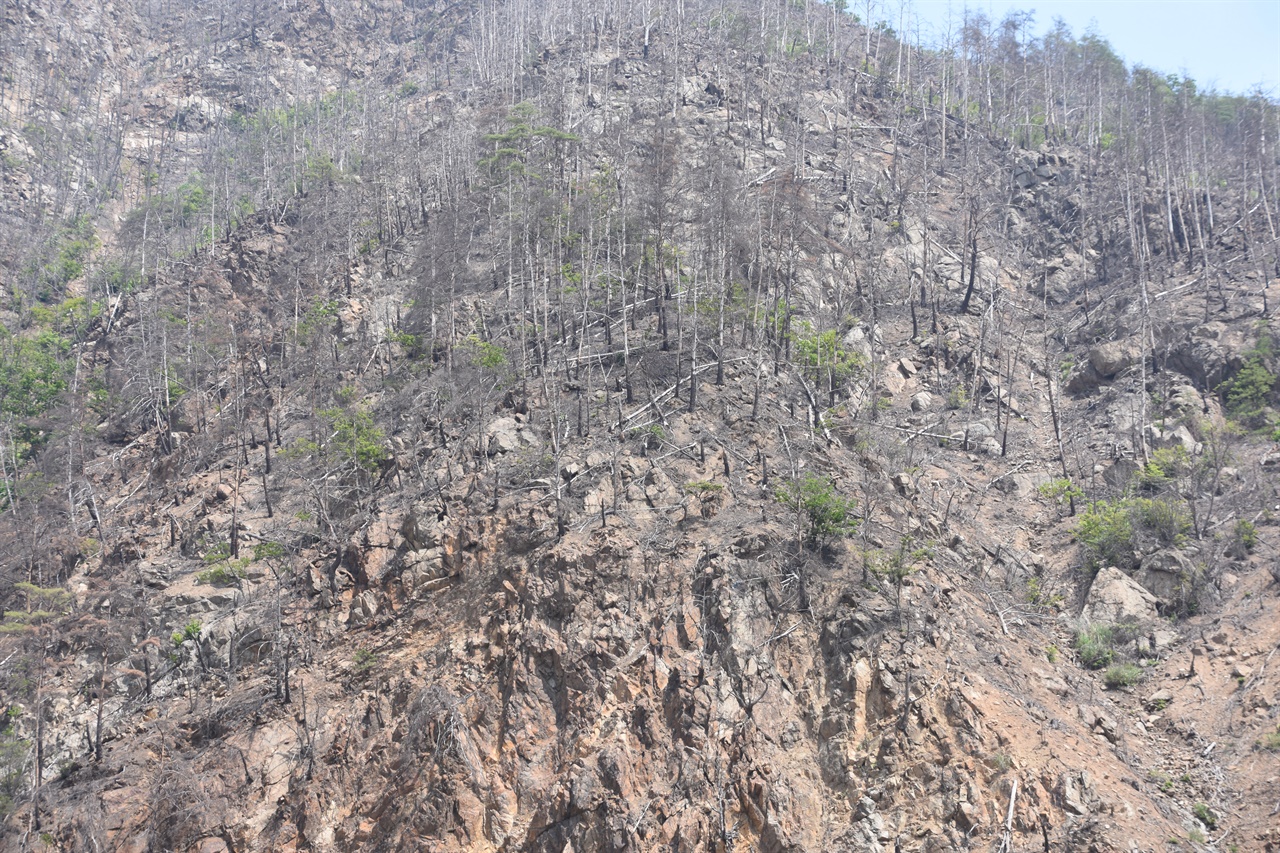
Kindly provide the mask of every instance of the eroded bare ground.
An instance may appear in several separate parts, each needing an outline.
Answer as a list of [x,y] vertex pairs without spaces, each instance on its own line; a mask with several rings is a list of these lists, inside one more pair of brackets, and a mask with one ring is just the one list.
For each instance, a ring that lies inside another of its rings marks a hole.
[[[518,92],[459,88],[434,65],[414,65],[392,3],[361,28],[341,4],[296,3],[251,34],[240,29],[181,85],[162,74],[130,132],[202,111],[208,121],[172,143],[179,163],[248,84],[228,68],[292,69],[320,94],[354,68],[406,99],[399,129],[417,148],[382,171],[381,197],[337,170],[166,269],[92,321],[79,364],[116,398],[86,413],[45,468],[78,467],[70,511],[65,490],[8,512],[6,534],[24,555],[10,580],[56,577],[73,596],[66,615],[4,641],[10,706],[46,710],[16,718],[22,744],[41,743],[2,838],[7,849],[146,850],[1025,850],[1279,849],[1280,770],[1266,738],[1277,731],[1276,452],[1264,434],[1229,433],[1222,389],[1265,335],[1280,289],[1257,262],[1220,263],[1210,289],[1194,259],[1151,255],[1136,272],[1122,208],[1106,204],[1121,167],[1078,140],[1023,150],[973,131],[941,170],[928,148],[939,131],[851,69],[721,45],[710,28],[650,28],[621,16],[557,39],[527,62]],[[599,288],[558,221],[494,209],[530,187],[480,169],[498,134],[526,119],[575,135],[562,191],[608,188],[657,199],[597,212]],[[1087,507],[1127,496],[1174,506],[1176,536],[1140,528],[1094,585],[1077,529]],[[1075,644],[1083,621],[1118,625],[1110,650],[1138,681],[1109,688]],[[853,499],[858,523],[809,531],[818,514],[785,498],[808,481],[827,499]],[[460,56],[484,46],[475,19],[450,6],[432,19]],[[1216,256],[1274,257],[1274,240],[1243,228],[1213,234]],[[695,255],[725,244],[739,289],[708,286]],[[173,398],[127,374],[159,353],[175,361]],[[1155,240],[1163,233],[1162,192],[1148,185],[1136,215]],[[14,168],[5,211],[25,211],[38,175]],[[378,216],[405,220],[362,251],[351,235]],[[967,210],[990,203],[979,252],[968,257]],[[1046,489],[1066,476],[1080,489],[1075,514]],[[1245,193],[1222,193],[1218,217],[1246,216]],[[139,30],[117,40],[156,38],[154,18],[122,16]],[[1078,223],[1080,208],[1106,223],[1106,241]],[[1169,463],[1164,480],[1138,470],[1151,458]],[[626,245],[620,223],[657,232]],[[15,5],[8,33],[39,16]],[[830,329],[830,355],[804,355]],[[651,247],[685,245],[665,264]]]

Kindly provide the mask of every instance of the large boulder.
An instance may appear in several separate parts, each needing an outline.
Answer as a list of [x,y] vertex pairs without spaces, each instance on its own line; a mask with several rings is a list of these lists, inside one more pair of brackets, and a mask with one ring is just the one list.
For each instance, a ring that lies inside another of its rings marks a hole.
[[1082,614],[1089,621],[1106,624],[1144,622],[1157,618],[1157,597],[1138,582],[1115,567],[1106,567],[1099,571],[1092,583]]
[[1100,377],[1107,379],[1111,378],[1138,361],[1142,355],[1141,346],[1133,340],[1108,342],[1097,346],[1090,350],[1088,354],[1089,364]]
[[1186,597],[1195,578],[1197,570],[1195,565],[1186,555],[1175,549],[1164,549],[1144,557],[1136,576],[1143,587],[1157,597],[1161,603],[1167,607],[1173,606]]

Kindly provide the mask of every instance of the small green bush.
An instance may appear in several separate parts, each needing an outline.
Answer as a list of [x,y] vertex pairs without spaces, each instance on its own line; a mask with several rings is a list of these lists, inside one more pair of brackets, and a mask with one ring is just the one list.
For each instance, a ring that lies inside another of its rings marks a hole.
[[1110,666],[1104,674],[1104,683],[1111,688],[1115,688],[1132,686],[1140,681],[1143,674],[1141,668],[1131,663],[1123,663]]
[[197,573],[196,580],[200,583],[218,586],[234,585],[247,576],[243,568],[250,560],[239,560],[237,561],[229,561],[214,566],[208,570]]
[[1088,566],[1095,572],[1106,565],[1113,565],[1123,569],[1134,565],[1134,556],[1132,543],[1134,532],[1129,507],[1125,501],[1099,501],[1087,507],[1081,515],[1076,527],[1076,538],[1084,547]]
[[1252,551],[1258,543],[1258,539],[1256,527],[1251,521],[1244,519],[1238,519],[1233,530],[1233,538],[1240,551],[1247,553]]
[[1178,546],[1184,542],[1187,534],[1191,531],[1191,523],[1186,510],[1182,505],[1160,498],[1138,499],[1133,502],[1133,508],[1140,523],[1141,532],[1153,535],[1162,546]]
[[1280,751],[1280,730],[1262,735],[1258,742],[1259,747],[1265,750],[1276,751]]
[[1075,647],[1082,663],[1087,669],[1098,670],[1111,664],[1116,658],[1114,627],[1107,625],[1086,625],[1077,631],[1074,640]]
[[1058,478],[1042,484],[1038,487],[1038,491],[1041,496],[1061,507],[1071,504],[1073,501],[1083,499],[1085,493],[1068,478]]
[[856,500],[839,495],[830,478],[814,475],[809,475],[800,480],[784,483],[778,487],[775,496],[778,501],[803,514],[809,524],[805,537],[811,541],[832,537],[849,535],[856,531],[859,521],[855,514]]
[[174,632],[171,637],[171,641],[175,647],[182,646],[185,642],[198,640],[203,626],[199,620],[192,619],[185,625],[181,631]]
[[1217,827],[1218,819],[1216,814],[1205,803],[1197,803],[1193,808],[1193,814],[1204,826],[1210,830],[1215,830]]
[[1139,486],[1150,491],[1159,491],[1190,471],[1192,463],[1190,457],[1185,448],[1179,444],[1172,447],[1158,449],[1153,452],[1147,464],[1136,473]]
[[1269,363],[1274,355],[1274,343],[1269,332],[1263,327],[1254,346],[1244,354],[1244,365],[1233,377],[1222,383],[1218,389],[1229,415],[1234,419],[1249,427],[1262,426],[1263,415],[1278,384],[1276,375],[1270,370]]

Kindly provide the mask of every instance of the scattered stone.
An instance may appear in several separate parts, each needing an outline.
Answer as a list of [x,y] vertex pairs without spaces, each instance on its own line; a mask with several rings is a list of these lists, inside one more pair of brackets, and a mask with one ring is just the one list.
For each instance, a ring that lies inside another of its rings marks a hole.
[[1233,666],[1231,672],[1232,678],[1243,679],[1247,679],[1251,677],[1253,673],[1253,667],[1243,664],[1238,663]]
[[1150,710],[1161,710],[1166,707],[1173,701],[1173,693],[1167,689],[1161,689],[1150,695],[1144,700],[1144,707]]
[[1168,649],[1174,645],[1179,641],[1180,637],[1177,631],[1167,628],[1158,628],[1151,633],[1150,639],[1153,650],[1158,653]]
[[1088,771],[1080,771],[1076,773],[1063,773],[1059,778],[1059,790],[1064,807],[1068,812],[1080,816],[1089,814],[1088,804],[1094,795],[1092,781]]

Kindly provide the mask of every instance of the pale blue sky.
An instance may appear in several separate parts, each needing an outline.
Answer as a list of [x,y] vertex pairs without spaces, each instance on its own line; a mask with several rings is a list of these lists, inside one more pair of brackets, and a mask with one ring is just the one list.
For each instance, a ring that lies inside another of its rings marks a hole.
[[[968,0],[967,6],[998,23],[1009,10],[1034,10],[1035,35],[1042,35],[1059,16],[1078,37],[1094,22],[1098,34],[1107,40],[1130,67],[1138,63],[1164,73],[1188,73],[1203,91],[1214,85],[1220,91],[1247,94],[1258,84],[1273,98],[1280,98],[1280,0],[1023,0]],[[901,2],[918,16],[926,42],[931,31],[937,37],[944,32],[949,13],[953,22],[961,21],[966,0],[872,0],[873,17],[899,28]],[[860,13],[865,0],[851,0],[850,11]]]

